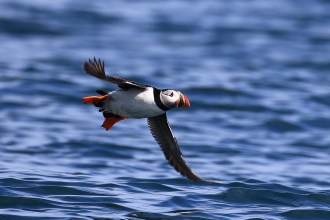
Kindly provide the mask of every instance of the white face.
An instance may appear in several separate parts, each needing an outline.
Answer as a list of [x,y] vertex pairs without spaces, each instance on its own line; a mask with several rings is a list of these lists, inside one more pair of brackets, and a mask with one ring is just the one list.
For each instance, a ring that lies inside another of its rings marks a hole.
[[180,101],[180,92],[175,90],[169,89],[165,89],[167,90],[162,90],[160,94],[160,98],[162,102],[165,106],[169,108],[173,108],[178,107],[178,105]]

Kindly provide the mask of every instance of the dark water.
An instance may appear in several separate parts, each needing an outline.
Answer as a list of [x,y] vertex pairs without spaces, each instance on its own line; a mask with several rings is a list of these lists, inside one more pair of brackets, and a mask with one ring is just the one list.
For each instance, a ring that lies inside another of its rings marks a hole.
[[[305,0],[251,1],[168,1],[164,2],[144,1],[75,1],[71,0],[51,1],[8,1],[1,2],[0,27],[0,112],[0,219],[217,219],[330,219],[330,12],[330,1]],[[146,120],[126,120],[117,124],[108,133],[100,127],[104,117],[92,106],[82,105],[82,96],[94,95],[96,89],[112,90],[116,87],[83,74],[82,61],[95,56],[105,60],[107,73],[163,88],[173,87],[180,90],[190,98],[191,108],[169,112],[168,117],[186,160],[195,172],[203,178],[217,180],[212,184],[191,182],[182,177],[169,166],[147,127]]]

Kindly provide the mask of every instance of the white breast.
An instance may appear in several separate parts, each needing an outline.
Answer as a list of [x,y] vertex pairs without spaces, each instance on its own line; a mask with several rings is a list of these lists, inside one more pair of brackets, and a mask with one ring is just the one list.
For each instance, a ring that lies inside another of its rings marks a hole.
[[164,113],[164,111],[158,108],[154,101],[153,88],[150,87],[145,90],[137,89],[121,90],[117,90],[109,93],[109,97],[106,103],[106,111],[110,111],[115,114],[128,118],[146,118],[150,117],[157,116]]

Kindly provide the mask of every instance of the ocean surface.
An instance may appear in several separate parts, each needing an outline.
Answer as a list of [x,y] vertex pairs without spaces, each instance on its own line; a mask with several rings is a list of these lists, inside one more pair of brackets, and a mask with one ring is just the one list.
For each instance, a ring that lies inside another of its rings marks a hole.
[[[79,1],[3,0],[0,8],[0,220],[28,220],[51,219],[80,220],[131,219],[209,219],[238,220],[330,219],[330,0],[280,0],[274,1],[252,0],[219,1],[215,0],[171,1]],[[85,74],[82,69],[83,62],[94,57],[104,60],[107,74],[123,77],[159,88],[176,88],[190,99],[191,107],[186,109],[175,109],[168,112],[168,118],[186,161],[195,173],[214,183],[192,182],[183,177],[168,164],[160,148],[148,130],[146,119],[126,120],[120,122],[107,132],[101,126],[103,117],[94,106],[82,104],[82,97],[96,94],[97,89],[112,91],[117,87]]]

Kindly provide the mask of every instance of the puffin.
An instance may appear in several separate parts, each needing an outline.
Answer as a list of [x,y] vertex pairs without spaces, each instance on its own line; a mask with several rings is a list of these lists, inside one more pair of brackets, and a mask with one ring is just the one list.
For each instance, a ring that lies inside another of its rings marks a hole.
[[104,67],[104,61],[98,60],[94,57],[94,61],[90,60],[83,62],[83,70],[88,74],[109,83],[116,84],[119,88],[108,93],[101,90],[96,90],[99,96],[88,96],[83,98],[84,104],[92,104],[99,108],[99,112],[102,112],[105,119],[102,125],[107,131],[116,123],[125,119],[136,119],[147,118],[148,127],[151,133],[163,152],[169,164],[178,172],[183,176],[192,181],[206,181],[196,175],[187,164],[182,154],[178,144],[167,119],[167,111],[176,108],[186,108],[190,107],[189,99],[179,91],[174,89],[158,89],[152,86],[137,83],[130,80],[114,76],[106,75]]

